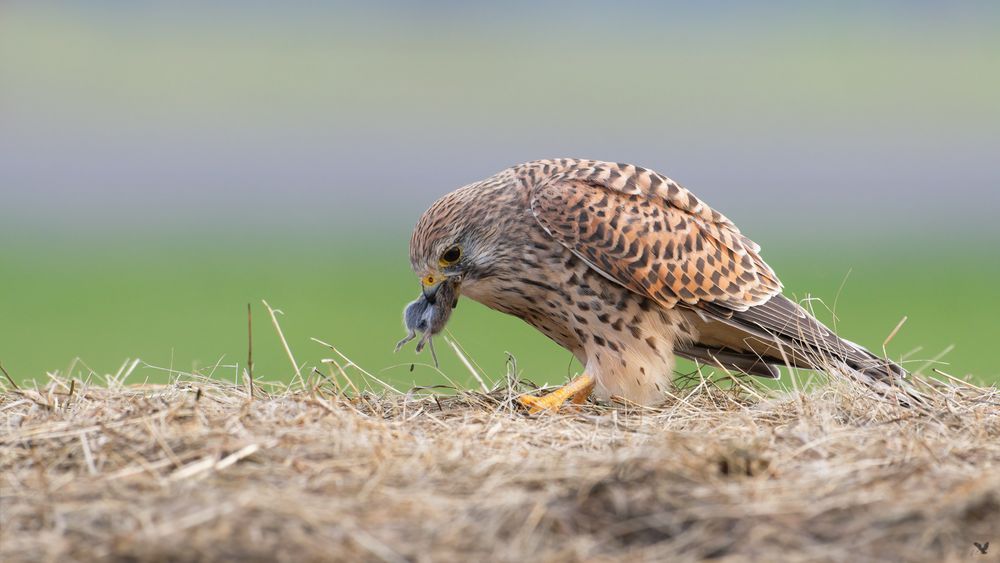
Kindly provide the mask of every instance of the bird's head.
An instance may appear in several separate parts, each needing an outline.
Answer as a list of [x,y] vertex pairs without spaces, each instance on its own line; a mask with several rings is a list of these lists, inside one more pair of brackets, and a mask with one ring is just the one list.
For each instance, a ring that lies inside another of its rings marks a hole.
[[475,186],[468,186],[444,196],[432,205],[420,218],[413,232],[410,245],[410,258],[412,268],[419,278],[424,296],[432,302],[442,286],[449,283],[456,299],[463,284],[473,285],[489,274],[491,262],[501,238],[499,230],[488,221],[488,210],[480,209]]

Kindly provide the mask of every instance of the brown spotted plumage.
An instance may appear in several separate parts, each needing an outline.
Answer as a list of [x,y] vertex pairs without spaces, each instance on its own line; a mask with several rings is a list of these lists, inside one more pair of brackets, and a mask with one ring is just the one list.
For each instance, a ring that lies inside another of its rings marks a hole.
[[431,300],[442,284],[499,311],[518,316],[573,353],[583,363],[588,379],[571,387],[575,393],[595,385],[599,397],[619,396],[644,405],[658,401],[672,374],[675,354],[711,365],[776,378],[776,365],[837,369],[874,386],[897,380],[904,370],[833,334],[802,308],[781,295],[782,283],[759,255],[759,246],[741,233],[731,221],[669,178],[639,166],[587,160],[559,159],[524,163],[444,196],[421,217],[412,235],[411,264],[423,281],[425,297]]
[[651,298],[663,307],[672,308],[680,302],[691,305],[710,301],[740,311],[765,302],[782,288],[772,270],[758,256],[759,247],[747,238],[726,218],[706,205],[676,183],[654,172],[630,165],[603,166],[589,163],[548,177],[531,190],[530,206],[535,218],[552,237],[610,278],[637,293]]

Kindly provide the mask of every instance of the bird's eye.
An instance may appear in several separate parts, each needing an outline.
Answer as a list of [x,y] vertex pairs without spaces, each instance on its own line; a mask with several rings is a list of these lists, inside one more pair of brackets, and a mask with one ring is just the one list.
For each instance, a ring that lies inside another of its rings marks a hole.
[[453,246],[444,252],[441,256],[439,261],[442,266],[447,266],[455,264],[461,257],[462,253],[461,248],[457,246]]

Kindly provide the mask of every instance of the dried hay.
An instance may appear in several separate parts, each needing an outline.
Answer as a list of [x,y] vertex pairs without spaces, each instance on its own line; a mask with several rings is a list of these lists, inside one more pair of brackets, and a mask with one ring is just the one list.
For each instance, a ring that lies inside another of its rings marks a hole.
[[[57,378],[41,389],[8,389],[0,399],[0,557],[3,561],[128,560],[248,560],[517,561],[754,559],[759,560],[988,560],[1000,554],[1000,390],[959,383],[924,383],[931,405],[927,413],[890,405],[843,381],[772,393],[739,381],[727,388],[702,378],[676,393],[659,409],[588,405],[570,413],[529,417],[513,400],[526,386],[510,378],[489,392],[357,391],[353,382],[314,374],[293,388],[255,386],[253,399],[247,387],[187,374],[164,386],[125,386],[113,377],[102,385]],[[989,541],[996,546],[984,557],[972,543]]]

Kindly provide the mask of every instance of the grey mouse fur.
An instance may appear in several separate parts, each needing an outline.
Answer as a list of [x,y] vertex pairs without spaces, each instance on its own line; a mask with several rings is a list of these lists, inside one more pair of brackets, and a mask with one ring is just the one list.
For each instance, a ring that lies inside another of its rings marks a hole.
[[451,312],[457,303],[454,286],[446,282],[439,288],[432,300],[423,294],[405,308],[403,318],[405,327],[408,332],[407,336],[398,342],[395,348],[397,352],[407,343],[415,338],[419,331],[422,335],[416,346],[416,352],[421,352],[426,344],[430,348],[434,364],[438,367],[438,362],[433,345],[432,337],[442,331],[450,317]]

